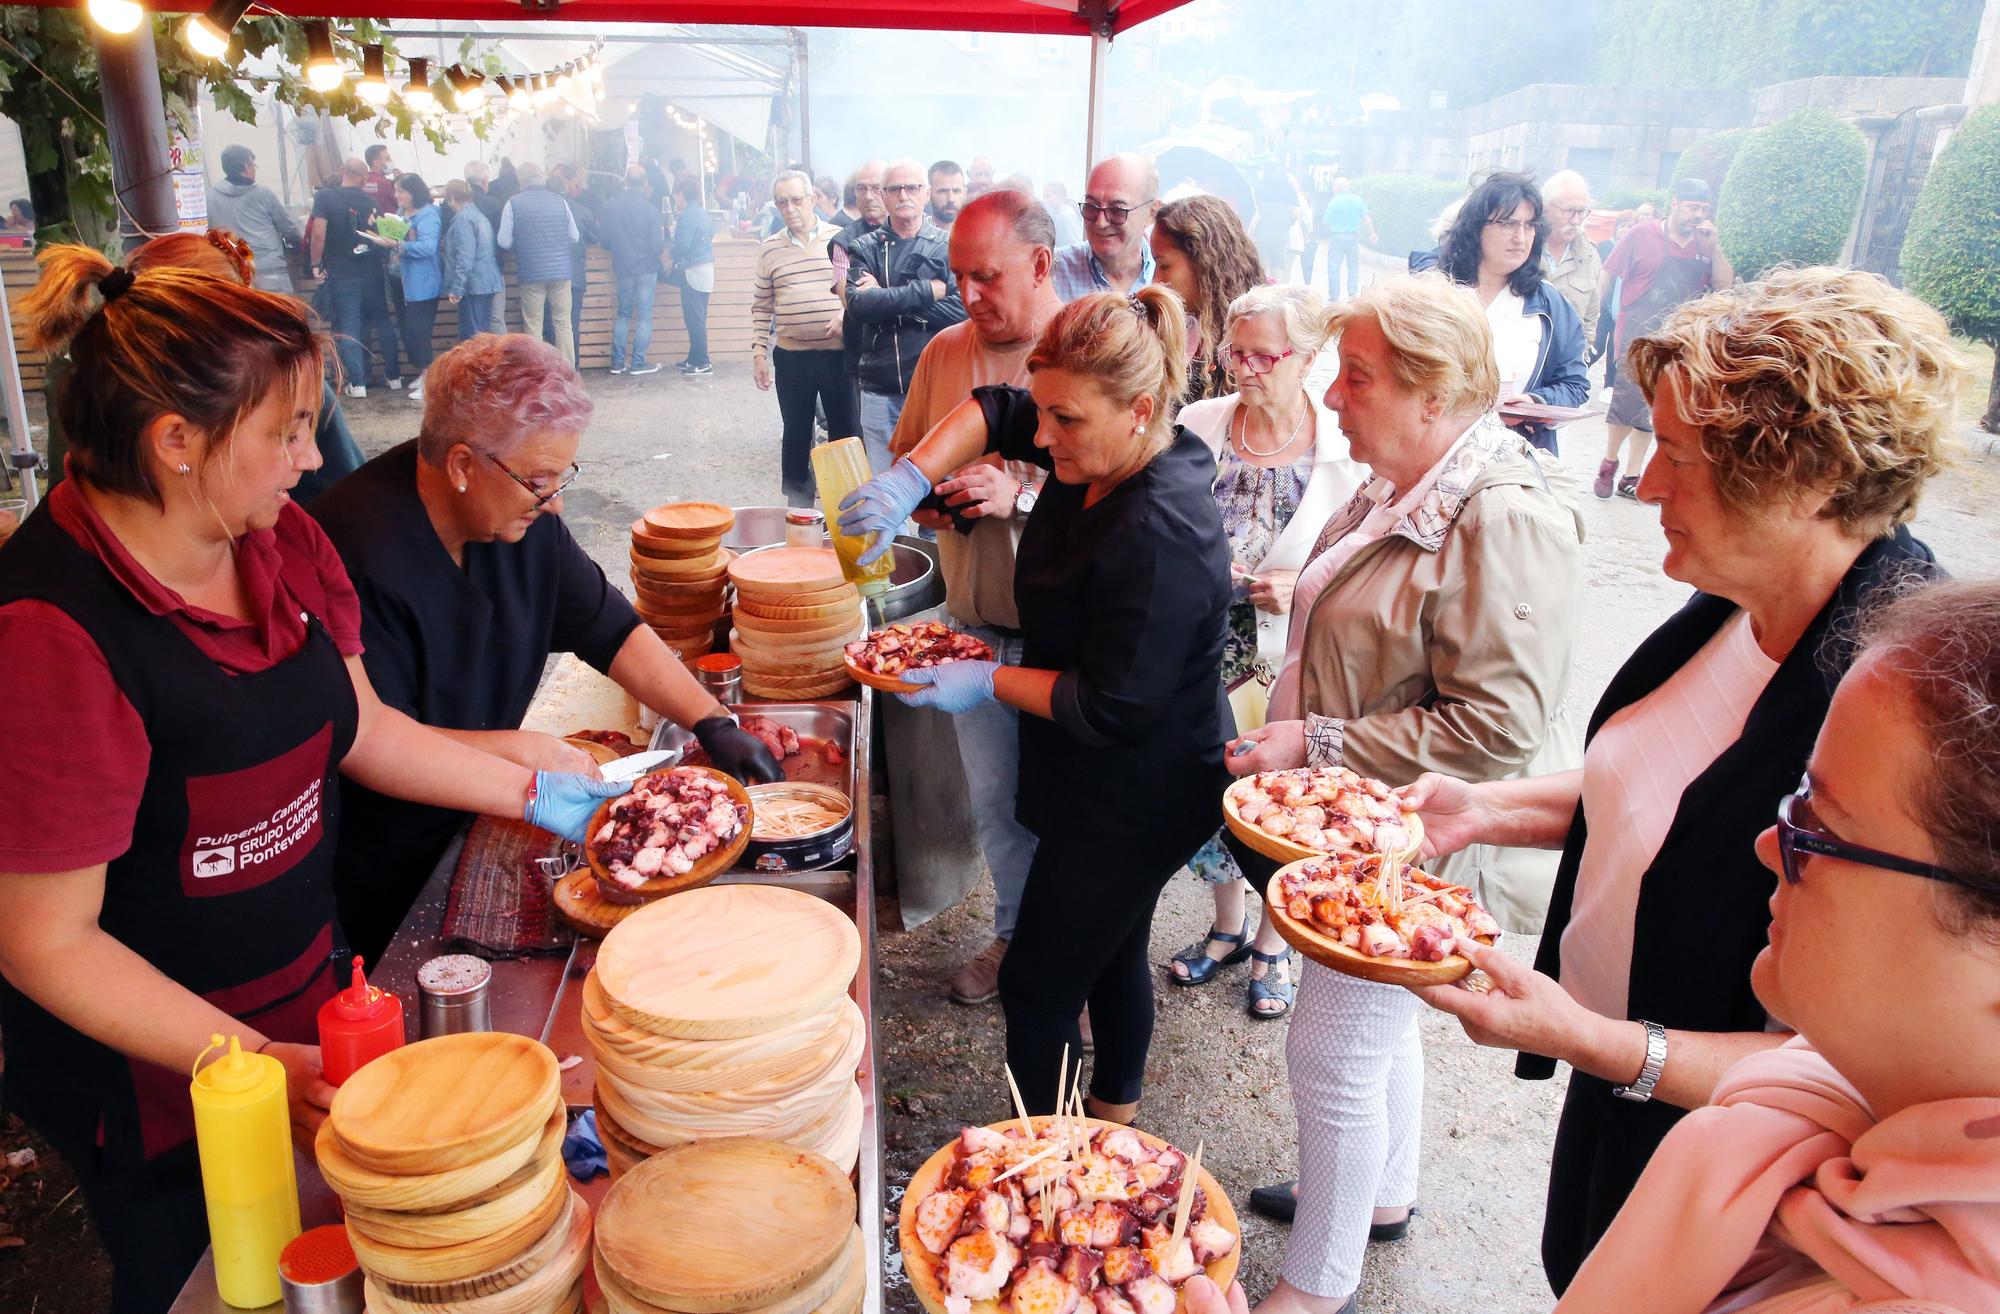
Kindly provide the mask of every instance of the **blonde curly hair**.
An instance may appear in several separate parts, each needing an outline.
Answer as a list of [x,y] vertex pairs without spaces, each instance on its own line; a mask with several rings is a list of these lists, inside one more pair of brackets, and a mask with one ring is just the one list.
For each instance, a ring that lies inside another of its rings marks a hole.
[[1859,540],[1876,538],[1913,515],[1923,484],[1942,467],[1945,441],[1956,421],[1958,389],[1969,363],[1956,351],[1944,319],[1926,304],[1870,273],[1824,267],[1776,269],[1760,280],[1710,294],[1681,306],[1655,331],[1631,343],[1626,368],[1651,404],[1664,371],[1675,370],[1684,418],[1698,429],[1722,499],[1736,510],[1755,514],[1771,504],[1815,492],[1829,497],[1822,515]]

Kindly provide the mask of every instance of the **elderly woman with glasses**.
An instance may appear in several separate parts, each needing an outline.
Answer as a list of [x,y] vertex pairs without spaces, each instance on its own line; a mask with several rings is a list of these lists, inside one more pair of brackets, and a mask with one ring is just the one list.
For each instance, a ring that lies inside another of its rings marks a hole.
[[1739,1059],[1779,1046],[1803,1019],[1773,1007],[1751,970],[1767,939],[1772,881],[1752,846],[1804,769],[1842,672],[1852,663],[1851,617],[1877,587],[1935,571],[1930,551],[1904,528],[1955,424],[1959,361],[1944,321],[1927,306],[1869,273],[1805,267],[1690,302],[1631,348],[1625,364],[1653,407],[1659,443],[1639,485],[1639,498],[1660,508],[1667,575],[1698,591],[1629,658],[1597,704],[1580,772],[1477,784],[1427,775],[1404,793],[1425,818],[1427,855],[1447,855],[1473,842],[1563,850],[1535,972],[1509,971],[1490,954],[1474,954],[1500,985],[1491,994],[1430,990],[1428,1001],[1458,1015],[1476,1042],[1520,1050],[1519,1075],[1547,1079],[1560,1059],[1574,1068],[1555,1142],[1542,1254],[1554,1290],[1563,1293],[1675,1123],[1718,1096],[1718,1081]]
[[[470,745],[527,766],[574,771],[593,770],[589,757],[557,738],[519,729],[551,652],[573,652],[664,717],[694,730],[715,766],[748,782],[777,779],[776,762],[695,680],[571,536],[561,517],[563,492],[580,473],[575,457],[593,408],[578,375],[555,348],[527,335],[484,334],[446,352],[433,363],[419,437],[383,453],[335,487],[311,509],[339,551],[361,600],[365,664],[383,701]],[[354,788],[344,801],[335,885],[342,921],[355,950],[373,958],[388,942],[464,817]]]

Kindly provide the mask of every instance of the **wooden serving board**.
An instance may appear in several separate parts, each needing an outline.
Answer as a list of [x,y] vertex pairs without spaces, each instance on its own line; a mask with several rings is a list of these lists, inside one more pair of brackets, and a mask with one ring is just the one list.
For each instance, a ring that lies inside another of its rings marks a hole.
[[605,999],[594,970],[585,976],[580,1009],[580,1025],[600,1064],[615,1064],[628,1080],[660,1090],[690,1092],[736,1089],[780,1078],[791,1069],[798,1054],[846,1044],[865,1029],[865,1020],[851,997],[842,993],[827,1009],[780,1028],[755,1035],[732,1039],[694,1040],[662,1036],[635,1026],[615,1012]]
[[[858,1307],[860,1294],[865,1285],[866,1248],[857,1224],[849,1246],[824,1274],[788,1297],[742,1314],[845,1314]],[[601,1255],[592,1256],[593,1272],[612,1314],[673,1314],[637,1297],[605,1264]]]
[[743,679],[744,690],[755,696],[776,701],[800,702],[829,697],[847,690],[853,683],[844,670],[820,683],[785,683],[764,678],[746,668]]
[[533,1137],[549,1118],[549,1108],[559,1099],[560,1075],[554,1054],[532,1038],[498,1032],[440,1036],[391,1050],[355,1073],[337,1092],[328,1118],[343,1149],[353,1162],[383,1174],[432,1174],[477,1163]]
[[[1239,780],[1224,791],[1223,808],[1225,824],[1248,848],[1283,864],[1311,858],[1324,858],[1336,855],[1328,851],[1311,848],[1269,833],[1242,818],[1236,807],[1235,787],[1243,781]],[[1423,825],[1419,814],[1405,810],[1402,814],[1403,823],[1411,837],[1409,847],[1394,854],[1385,855],[1407,863],[1420,852],[1424,833]]]
[[[904,1193],[899,1218],[899,1240],[904,1269],[911,1288],[928,1314],[947,1314],[942,1257],[932,1254],[916,1235],[915,1218],[920,1203],[940,1186],[952,1163],[955,1141],[933,1154],[912,1177]],[[1239,1239],[1230,1254],[1205,1266],[1205,1272],[1225,1292],[1238,1271],[1243,1248],[1241,1224],[1229,1199],[1205,1166],[1195,1181],[1205,1194],[1207,1214]],[[1005,1314],[1005,1307],[996,1301],[971,1302],[967,1314]],[[1142,1143],[1153,1149],[1172,1148],[1163,1139],[1134,1127]],[[1083,1121],[1095,1131],[1116,1125],[1087,1117]],[[1186,1314],[1187,1306],[1184,1290],[1177,1290],[1177,1311]],[[1018,1119],[990,1125],[999,1132],[1018,1126]],[[1031,1120],[1038,1131],[1054,1119],[1042,1115]]]
[[[485,1297],[505,1297],[553,1268],[576,1267],[569,1280],[574,1283],[587,1256],[592,1217],[590,1207],[582,1196],[569,1189],[568,1201],[548,1231],[522,1254],[500,1268],[470,1278],[441,1283],[409,1283],[374,1276],[368,1277],[369,1286],[403,1305],[426,1312],[486,1308],[474,1303]],[[551,1276],[535,1291],[543,1291],[563,1285]],[[573,1255],[579,1234],[582,1238],[580,1257]]]
[[780,601],[789,596],[800,593],[828,592],[851,586],[841,572],[838,555],[831,549],[779,547],[746,553],[729,564],[728,574],[739,591]]
[[662,505],[647,511],[641,520],[655,537],[694,539],[718,538],[728,532],[735,522],[734,512],[728,507],[712,502],[690,501]]
[[315,1152],[321,1172],[346,1206],[413,1212],[432,1212],[463,1208],[510,1184],[524,1172],[547,1158],[560,1158],[560,1146],[566,1130],[566,1110],[558,1103],[537,1135],[464,1167],[434,1174],[412,1175],[383,1174],[355,1163],[347,1155],[329,1120],[323,1122],[315,1138]]
[[[723,781],[731,799],[746,809],[746,820],[735,836],[694,863],[690,871],[684,874],[653,878],[636,887],[627,887],[615,881],[591,840],[586,840],[584,850],[591,871],[599,880],[624,888],[643,899],[657,899],[704,885],[731,868],[747,846],[754,821],[754,803],[742,783],[722,772],[710,767],[684,765],[649,774],[662,775],[677,771],[699,772]],[[586,836],[593,836],[605,825],[616,797],[599,804],[585,830]]]
[[766,601],[755,597],[739,595],[736,600],[737,613],[763,620],[825,619],[832,617],[854,617],[858,622],[861,618],[860,594],[850,587],[845,590],[835,590],[817,601],[789,601],[781,603]]
[[[1273,898],[1266,903],[1273,925],[1288,943],[1314,962],[1350,976],[1391,985],[1414,986],[1447,984],[1460,980],[1472,972],[1471,960],[1455,954],[1436,962],[1374,957],[1352,949],[1312,924],[1291,917],[1280,899]],[[1325,861],[1326,855],[1314,854],[1312,858],[1291,862],[1272,875],[1272,882],[1315,861]]]
[[925,686],[908,683],[895,676],[879,674],[864,668],[843,656],[843,664],[848,674],[854,681],[880,691],[892,693],[915,693]]
[[810,616],[775,618],[747,612],[738,606],[733,615],[734,626],[740,632],[776,639],[823,637],[846,633],[859,627],[861,619],[857,608],[849,607],[825,616]]
[[558,915],[578,933],[593,938],[600,938],[636,909],[637,905],[621,905],[607,901],[599,895],[595,873],[587,868],[572,872],[554,884],[553,901]]
[[437,1213],[415,1213],[371,1208],[343,1201],[348,1226],[383,1244],[419,1248],[445,1246],[482,1238],[505,1230],[546,1207],[549,1195],[566,1189],[564,1163],[559,1154],[545,1162],[532,1164],[527,1176],[510,1190],[462,1209]]
[[722,535],[718,534],[704,537],[680,537],[663,535],[651,527],[642,516],[631,523],[631,541],[635,547],[643,547],[649,554],[659,556],[695,556],[714,553],[720,546]]
[[550,1231],[571,1193],[559,1179],[559,1189],[548,1196],[544,1204],[512,1226],[490,1235],[440,1247],[410,1247],[384,1244],[371,1238],[349,1219],[346,1230],[361,1267],[371,1276],[402,1282],[439,1283],[471,1278],[507,1265],[531,1249]]
[[611,1009],[636,1027],[662,1035],[693,1039],[729,1039],[766,1033],[822,1012],[846,992],[859,965],[860,949],[856,926],[834,905],[801,891],[761,885],[710,886],[641,909],[607,934],[597,960],[597,980]]
[[727,574],[727,560],[711,556],[682,558],[652,557],[640,552],[635,546],[632,558],[633,565],[642,576],[666,582],[694,584],[715,581],[718,585]]
[[607,765],[620,759],[623,755],[617,750],[607,745],[601,744],[593,740],[573,738],[566,738],[564,742],[586,753],[600,766]]
[[597,1253],[615,1283],[643,1302],[688,1314],[712,1314],[761,1309],[804,1290],[831,1269],[852,1244],[857,1203],[853,1186],[839,1169],[821,1156],[769,1141],[735,1138],[695,1143],[662,1151],[623,1176],[603,1201],[596,1229]]
[[401,1285],[367,1278],[364,1283],[370,1314],[554,1314],[568,1307],[564,1301],[580,1281],[590,1257],[591,1212],[582,1198],[570,1192],[570,1203],[547,1234],[557,1242],[554,1253],[541,1260],[536,1267],[508,1286],[425,1300],[410,1299],[391,1288]]

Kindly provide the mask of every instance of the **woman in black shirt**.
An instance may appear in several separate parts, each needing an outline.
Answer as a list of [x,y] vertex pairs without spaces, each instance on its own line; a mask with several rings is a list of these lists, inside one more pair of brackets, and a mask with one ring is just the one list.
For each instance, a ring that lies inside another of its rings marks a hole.
[[1072,302],[1051,321],[1028,361],[1033,389],[980,388],[905,456],[843,503],[842,529],[857,533],[892,531],[938,481],[989,451],[1053,471],[1021,536],[1014,579],[1025,643],[1022,666],[967,661],[908,673],[906,680],[933,686],[904,700],[957,714],[993,697],[1023,710],[1017,816],[1040,840],[999,982],[1008,1024],[1008,1059],[1032,1111],[1053,1109],[1063,1047],[1080,1057],[1079,1013],[1088,1001],[1097,1046],[1090,1090],[1092,1115],[1127,1122],[1137,1109],[1153,1018],[1152,982],[1146,952],[1157,893],[1217,826],[1226,774],[1220,752],[1233,727],[1218,679],[1230,586],[1228,549],[1212,493],[1213,457],[1202,442],[1172,423],[1185,384],[1186,330],[1181,300],[1167,288],[1149,286],[1130,299],[1106,292]]

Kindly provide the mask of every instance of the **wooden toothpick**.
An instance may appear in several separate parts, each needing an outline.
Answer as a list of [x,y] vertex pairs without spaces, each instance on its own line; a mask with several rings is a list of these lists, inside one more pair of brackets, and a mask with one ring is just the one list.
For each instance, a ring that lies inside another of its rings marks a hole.
[[1023,1137],[1032,1143],[1034,1133],[1031,1121],[1025,1107],[1024,1101],[1015,1078],[1011,1071],[1011,1067],[1003,1064],[1003,1069],[1012,1100],[1016,1111]]
[[1189,1219],[1195,1186],[1199,1173],[1205,1141],[1199,1142],[1192,1160],[1185,1165],[1172,1236],[1172,1242],[1177,1243],[1184,1237]]
[[1064,1150],[1064,1146],[1059,1143],[1049,1147],[1018,1163],[993,1179],[996,1184],[1022,1172],[1027,1168]]

